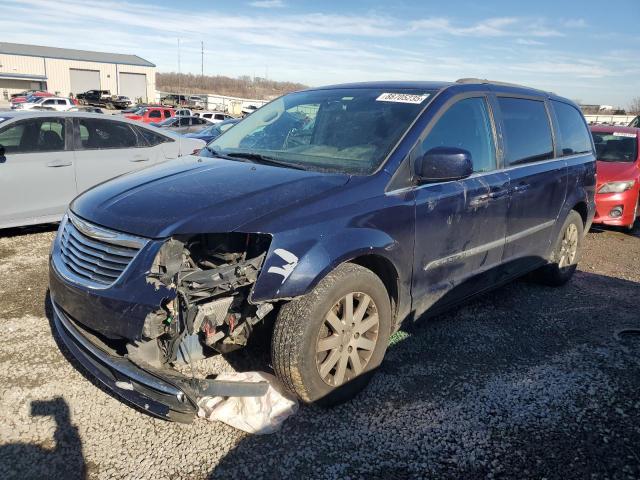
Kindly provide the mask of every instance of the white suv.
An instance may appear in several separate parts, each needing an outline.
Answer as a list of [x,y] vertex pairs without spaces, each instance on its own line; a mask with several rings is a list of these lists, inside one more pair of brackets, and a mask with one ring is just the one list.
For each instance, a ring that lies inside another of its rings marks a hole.
[[26,102],[12,106],[12,109],[21,110],[44,110],[67,111],[76,105],[69,99],[60,97],[41,97],[32,102]]
[[216,112],[205,111],[201,112],[196,112],[194,115],[204,119],[211,123],[219,123],[226,120],[233,118],[231,115],[220,112]]

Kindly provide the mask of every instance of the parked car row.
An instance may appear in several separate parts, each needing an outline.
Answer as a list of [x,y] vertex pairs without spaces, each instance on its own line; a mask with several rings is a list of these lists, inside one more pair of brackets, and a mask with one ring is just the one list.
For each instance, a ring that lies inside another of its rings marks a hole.
[[50,97],[54,95],[50,93],[45,91],[29,90],[11,95],[10,99],[10,103],[13,105],[26,102],[32,99],[34,100],[39,97]]

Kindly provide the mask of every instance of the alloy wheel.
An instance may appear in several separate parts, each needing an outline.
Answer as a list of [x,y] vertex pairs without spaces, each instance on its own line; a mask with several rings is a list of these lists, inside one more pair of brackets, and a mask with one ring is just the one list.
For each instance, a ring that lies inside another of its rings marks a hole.
[[561,243],[560,248],[558,266],[562,268],[572,265],[574,262],[577,254],[578,246],[578,230],[575,224],[570,223],[565,230]]
[[352,292],[338,300],[328,312],[320,329],[316,345],[316,364],[318,372],[325,383],[335,387],[347,382],[363,372],[370,360],[378,341],[379,325],[378,309],[370,296],[361,292]]

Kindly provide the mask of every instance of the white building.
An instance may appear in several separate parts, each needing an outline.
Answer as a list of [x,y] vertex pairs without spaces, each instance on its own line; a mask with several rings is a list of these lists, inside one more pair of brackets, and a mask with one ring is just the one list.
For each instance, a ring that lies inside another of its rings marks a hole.
[[7,101],[11,94],[33,89],[46,90],[57,95],[65,96],[74,95],[93,89],[108,90],[114,95],[125,95],[134,100],[140,99],[144,102],[155,98],[155,81],[156,65],[135,55],[107,53],[0,42],[0,100]]

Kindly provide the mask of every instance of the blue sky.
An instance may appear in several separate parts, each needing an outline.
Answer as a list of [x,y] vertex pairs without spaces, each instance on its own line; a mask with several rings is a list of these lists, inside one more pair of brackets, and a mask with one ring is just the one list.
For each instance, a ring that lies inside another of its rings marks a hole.
[[591,0],[538,0],[527,2],[500,0],[457,1],[347,1],[243,0],[177,1],[57,0],[2,0],[1,41],[136,54],[156,63],[160,71],[178,71],[178,36],[181,40],[181,71],[200,73],[200,41],[205,41],[205,74],[265,76],[315,85],[353,81],[393,79],[452,80],[462,77],[480,77],[520,83],[548,90],[587,103],[609,104],[626,107],[633,97],[640,97],[640,0],[595,1]]

